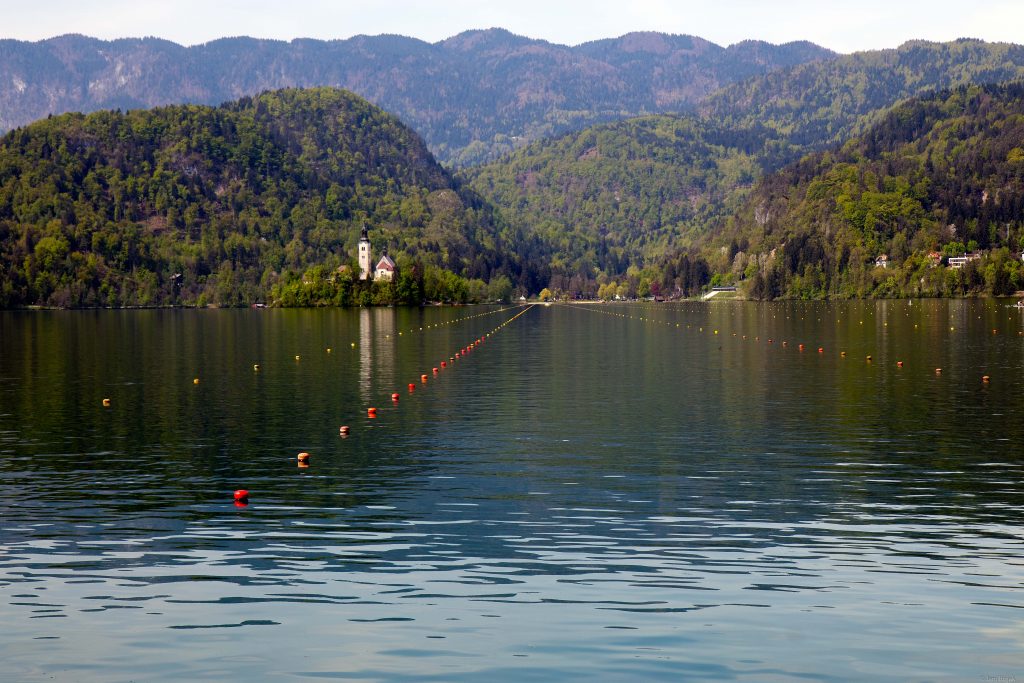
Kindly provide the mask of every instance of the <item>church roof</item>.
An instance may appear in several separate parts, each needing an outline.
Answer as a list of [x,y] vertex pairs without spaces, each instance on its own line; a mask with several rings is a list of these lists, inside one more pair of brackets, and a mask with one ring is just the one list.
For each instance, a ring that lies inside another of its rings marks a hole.
[[396,265],[394,261],[386,254],[384,254],[379,261],[375,269],[376,271],[381,269],[393,271],[396,270]]

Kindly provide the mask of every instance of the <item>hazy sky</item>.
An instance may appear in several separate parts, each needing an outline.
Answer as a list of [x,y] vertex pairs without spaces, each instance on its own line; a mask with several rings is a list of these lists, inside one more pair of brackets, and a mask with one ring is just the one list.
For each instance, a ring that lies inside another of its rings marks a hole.
[[67,33],[79,33],[102,38],[157,36],[190,46],[220,37],[243,35],[282,39],[301,37],[330,39],[362,34],[397,33],[435,42],[467,29],[500,26],[522,35],[569,45],[643,29],[697,35],[723,45],[750,38],[779,43],[803,38],[842,52],[896,46],[909,39],[949,40],[966,36],[995,41],[1024,42],[1024,0],[777,0],[503,0],[392,0],[384,3],[367,0],[89,0],[0,0],[0,38],[36,40]]

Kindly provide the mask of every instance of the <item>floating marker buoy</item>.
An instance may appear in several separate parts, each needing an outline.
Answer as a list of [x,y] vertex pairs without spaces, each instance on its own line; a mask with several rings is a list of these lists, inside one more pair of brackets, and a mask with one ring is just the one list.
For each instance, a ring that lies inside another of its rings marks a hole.
[[441,361],[441,366],[442,368],[446,368],[447,366],[446,361]]
[[103,398],[102,401],[102,405],[105,407],[109,407],[111,404],[111,400],[108,398]]
[[840,357],[846,357],[846,355],[847,355],[845,351],[841,351],[840,355],[842,356]]
[[253,370],[258,372],[259,370],[260,372],[260,365],[258,364],[254,364],[253,366]]
[[193,384],[197,386],[200,382],[199,378],[194,378],[193,380]]
[[299,463],[307,463],[310,458],[310,454],[307,452],[301,452],[297,454],[297,459]]
[[356,343],[352,342],[354,343],[351,343],[351,347],[354,348],[356,347]]
[[896,365],[897,365],[898,368],[902,368],[904,364],[903,365],[903,361],[897,361]]
[[367,409],[367,415],[372,418],[377,416],[377,410],[375,407],[371,407]]
[[804,344],[799,344],[798,347],[800,351],[804,351],[805,349],[805,348]]
[[415,390],[416,385],[413,383],[409,383],[408,386],[408,390],[411,392]]
[[295,358],[296,361],[299,361],[300,359],[300,355],[296,355]]
[[438,374],[439,370],[437,367],[435,367],[431,369],[434,375]]
[[866,357],[866,361],[869,362],[873,361],[872,360],[872,356],[871,355],[867,355]]
[[423,374],[421,376],[421,382],[427,382],[428,376],[429,375]]
[[332,351],[333,350],[329,347],[327,348],[326,349],[326,353],[330,354]]
[[235,501],[243,502],[247,502],[249,497],[249,491],[244,489],[238,489],[240,490],[235,490],[233,496]]
[[937,375],[942,373],[942,369],[940,368],[935,368],[935,374],[937,374]]
[[982,382],[984,383],[988,383],[990,382],[990,378],[988,375],[984,375],[982,378]]
[[820,354],[824,352],[823,346],[818,348],[818,353]]
[[339,433],[342,435],[347,435],[350,433],[350,429],[348,425],[344,425],[339,427]]
[[400,395],[396,392],[392,393],[391,397],[394,402],[398,402],[400,397]]

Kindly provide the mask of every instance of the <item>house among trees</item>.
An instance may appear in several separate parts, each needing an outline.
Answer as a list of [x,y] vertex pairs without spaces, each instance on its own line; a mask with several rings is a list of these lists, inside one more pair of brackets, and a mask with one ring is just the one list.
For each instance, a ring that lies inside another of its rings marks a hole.
[[965,254],[961,256],[951,257],[948,260],[949,267],[953,269],[959,269],[964,267],[968,262],[982,258],[980,252],[972,252],[974,253]]
[[371,245],[368,235],[368,230],[364,224],[362,228],[358,248],[359,280],[373,279],[385,281],[393,281],[397,273],[397,267],[394,261],[388,256],[386,247],[376,266],[372,268],[372,254]]
[[386,248],[375,269],[374,278],[383,281],[393,281],[397,270],[396,263],[387,255]]

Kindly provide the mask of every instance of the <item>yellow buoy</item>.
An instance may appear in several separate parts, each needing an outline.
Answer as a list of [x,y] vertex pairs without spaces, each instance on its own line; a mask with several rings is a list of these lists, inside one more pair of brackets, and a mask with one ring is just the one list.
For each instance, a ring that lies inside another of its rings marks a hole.
[[200,382],[199,378],[194,378],[193,380],[193,384],[197,386]]
[[102,405],[105,407],[109,407],[111,404],[111,400],[108,398],[103,398],[102,401]]

